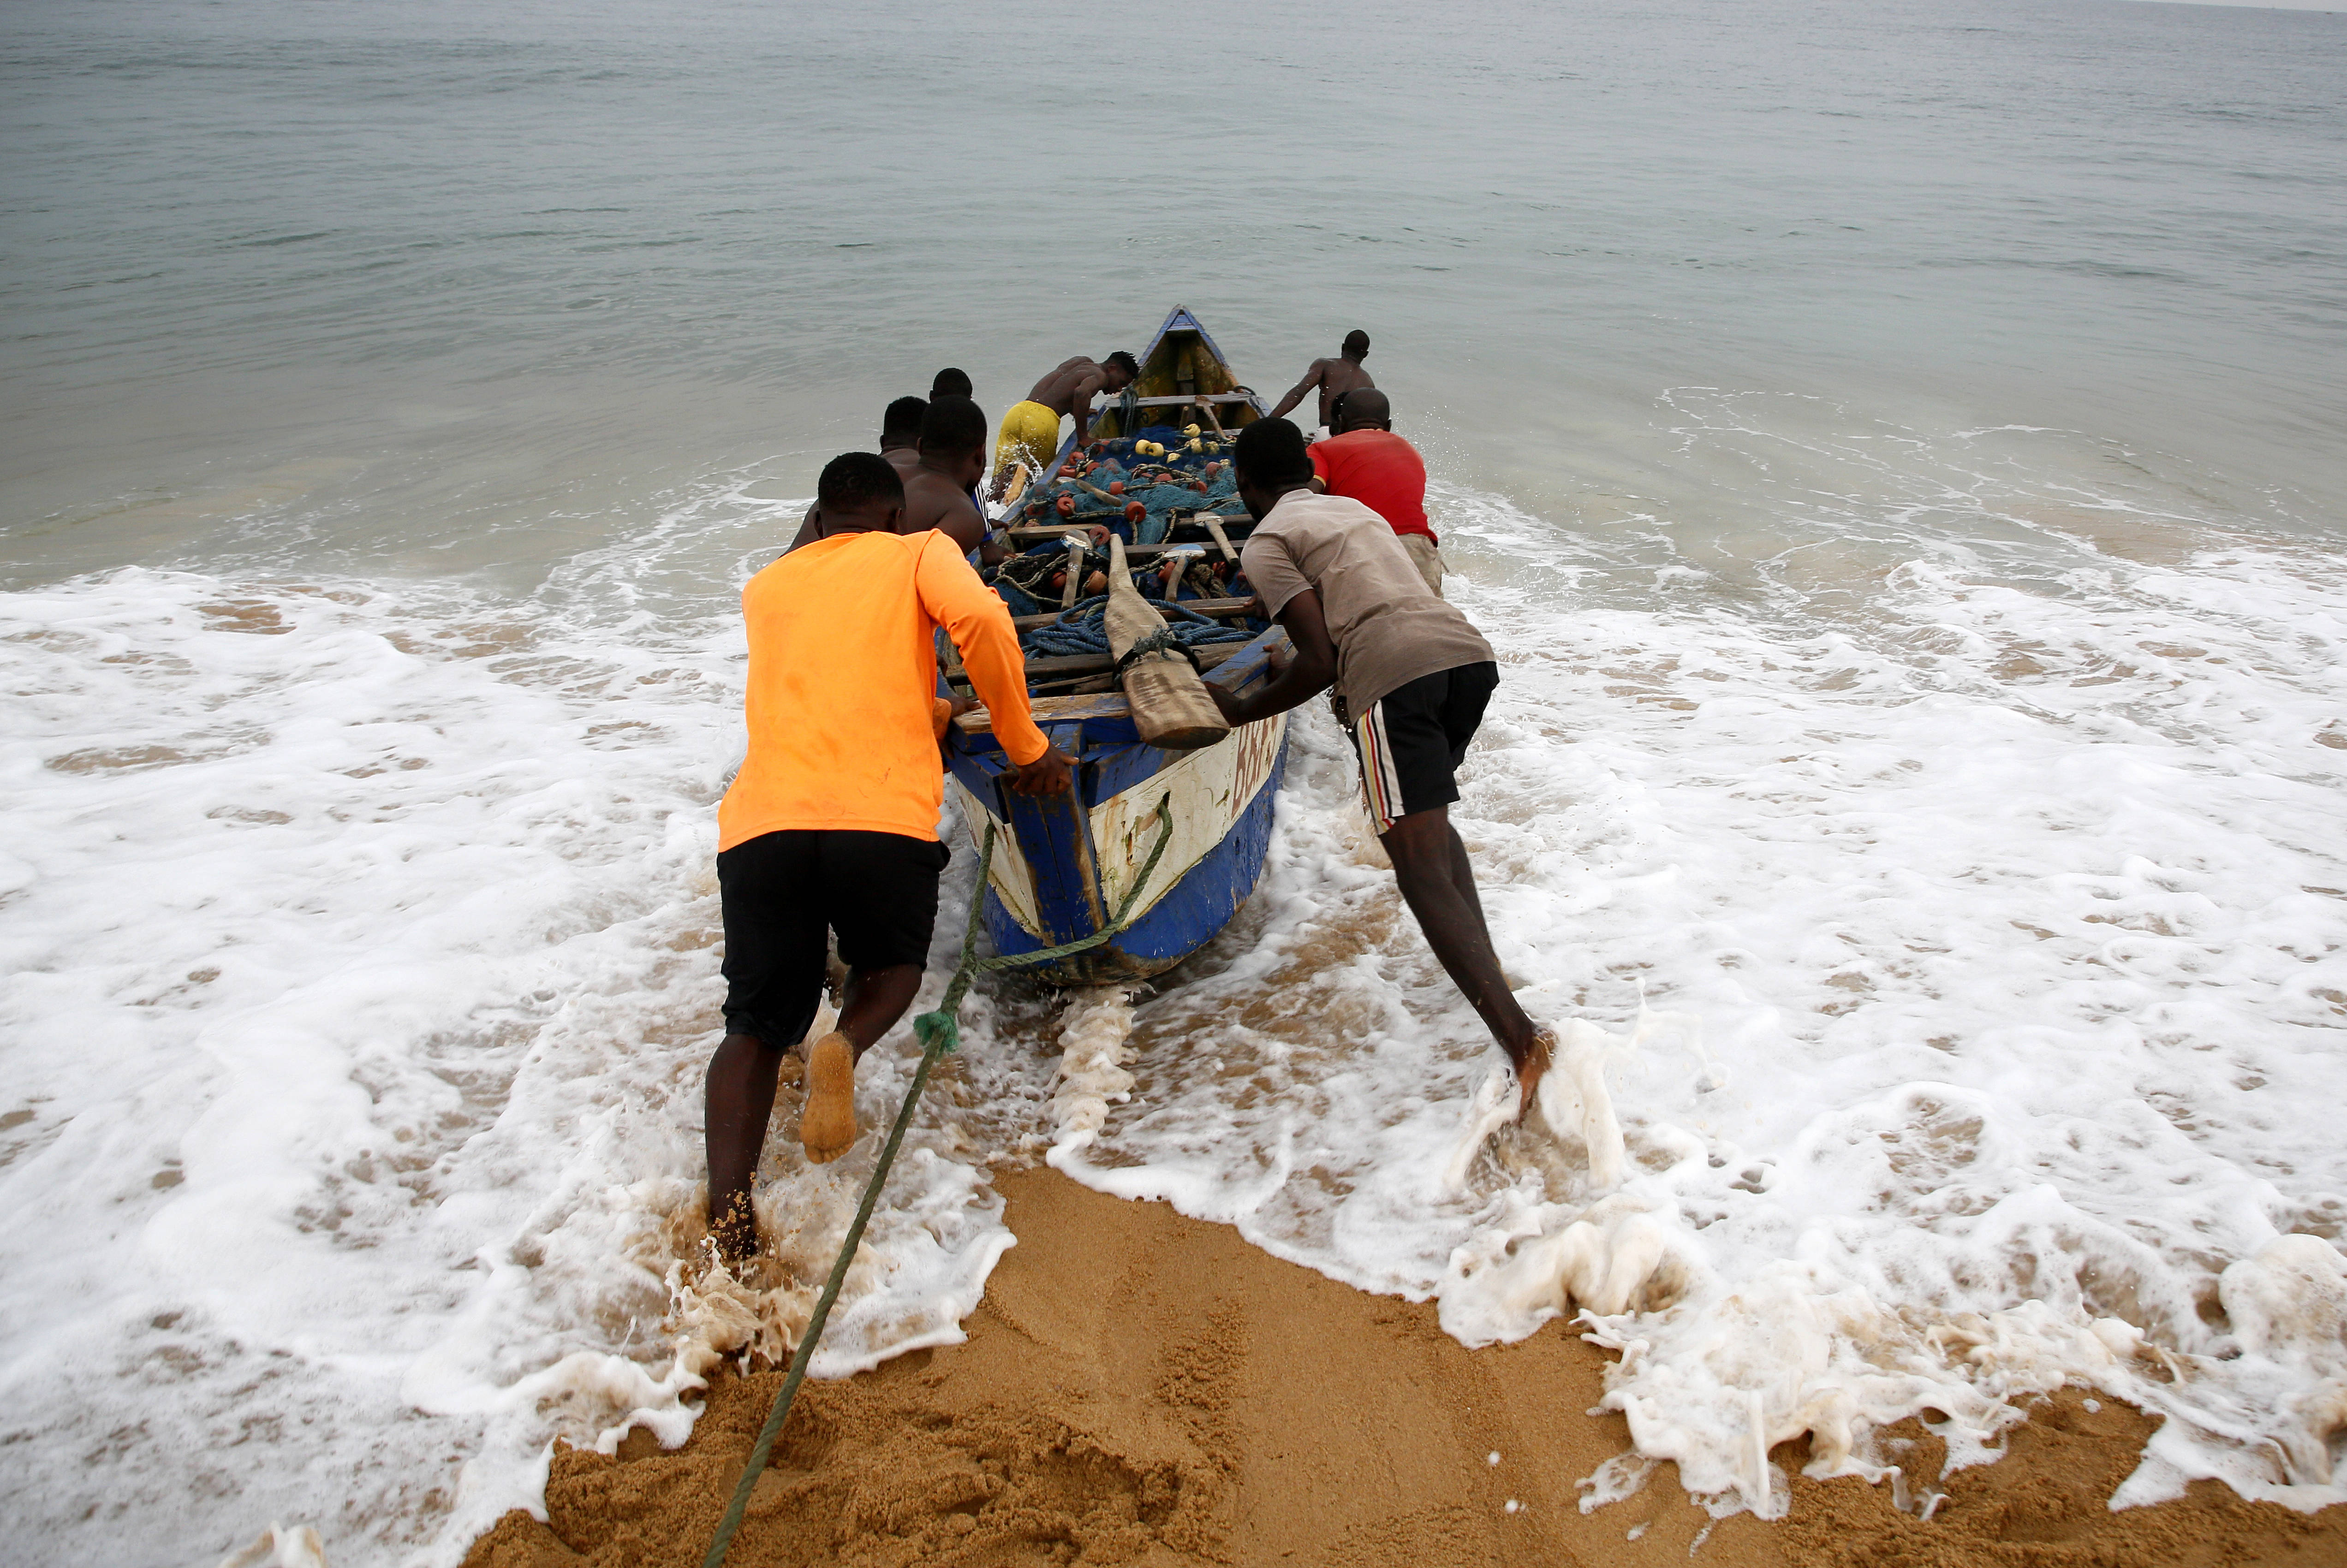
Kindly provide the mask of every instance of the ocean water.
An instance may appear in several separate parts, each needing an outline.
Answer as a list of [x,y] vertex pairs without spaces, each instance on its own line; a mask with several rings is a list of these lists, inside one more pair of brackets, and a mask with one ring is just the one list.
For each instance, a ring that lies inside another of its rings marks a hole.
[[[1782,1511],[1768,1444],[1810,1430],[1821,1461],[1892,1480],[1872,1429],[1921,1409],[1975,1460],[2045,1387],[2082,1381],[2168,1417],[2125,1501],[2205,1475],[2303,1508],[2345,1498],[2347,865],[2347,20],[2325,14],[2102,3],[1192,8],[1165,22],[1045,5],[1008,19],[924,7],[26,3],[0,15],[0,1195],[5,1560],[210,1564],[275,1520],[313,1523],[342,1564],[440,1563],[539,1484],[548,1440],[689,1430],[691,1378],[722,1350],[791,1338],[812,1293],[733,1291],[692,1265],[701,1071],[717,1030],[713,805],[740,749],[738,583],[780,547],[820,465],[951,363],[997,413],[1065,354],[1136,346],[1175,302],[1197,311],[1250,384],[1275,392],[1354,325],[1430,465],[1457,599],[1501,651],[1505,677],[1456,807],[1510,971],[1575,1040],[1536,1130],[1484,1135],[1494,1054],[1414,932],[1358,815],[1342,736],[1301,714],[1264,887],[1221,939],[1146,995],[1063,999],[989,986],[897,1172],[818,1370],[951,1341],[1010,1236],[989,1171],[1040,1158],[1105,1191],[1163,1198],[1360,1286],[1435,1300],[1462,1340],[1590,1330],[1624,1351],[1610,1392],[1638,1447],[1587,1481],[1599,1506],[1666,1459],[1716,1508]],[[764,1199],[788,1257],[826,1263],[873,1154],[808,1171],[780,1141]],[[865,1068],[866,1118],[891,1108],[912,1057],[901,1030]],[[956,856],[928,987],[942,988],[973,867]]]

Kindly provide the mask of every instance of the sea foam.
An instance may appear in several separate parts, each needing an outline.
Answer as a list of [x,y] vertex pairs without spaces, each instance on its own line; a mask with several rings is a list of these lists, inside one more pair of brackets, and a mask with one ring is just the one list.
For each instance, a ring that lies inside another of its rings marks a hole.
[[[2342,848],[2342,572],[2325,554],[2268,539],[2170,548],[2188,530],[2118,498],[2035,507],[1989,432],[1941,473],[1902,477],[1930,504],[1875,510],[1836,563],[1780,561],[1732,584],[1691,565],[1661,516],[1622,515],[1560,548],[1552,526],[1466,491],[1439,496],[1437,524],[1464,574],[1455,597],[1502,651],[1503,679],[1453,807],[1519,997],[1567,1040],[1527,1124],[1512,1125],[1512,1080],[1400,908],[1352,798],[1351,757],[1325,715],[1302,714],[1258,916],[1137,1017],[1129,1100],[1062,1169],[1107,1192],[1165,1199],[1340,1280],[1438,1302],[1445,1327],[1471,1345],[1518,1338],[1563,1316],[1618,1353],[1604,1403],[1626,1416],[1635,1449],[1584,1481],[1588,1507],[1629,1494],[1663,1458],[1716,1511],[1781,1514],[1790,1494],[1769,1450],[1808,1432],[1811,1472],[1884,1479],[1918,1512],[1933,1506],[1931,1479],[1900,1477],[1877,1438],[1894,1420],[1925,1415],[1957,1464],[1986,1461],[2035,1396],[2071,1383],[2121,1396],[2167,1419],[2120,1502],[2168,1497],[2203,1475],[2301,1510],[2342,1501],[2339,1235],[2347,1221],[2347,1153],[2327,1112],[2347,1090],[2347,848]],[[1779,451],[1780,467],[1835,457]]]
[[[1341,1281],[1427,1301],[1471,1345],[1573,1326],[1620,1352],[1607,1386],[1636,1447],[1586,1480],[1591,1503],[1627,1494],[1665,1457],[1713,1507],[1780,1512],[1789,1494],[1769,1449],[1807,1430],[1815,1469],[1872,1475],[1928,1513],[1935,1478],[1899,1475],[1875,1434],[1926,1412],[1959,1463],[1987,1459],[2037,1392],[2080,1382],[2167,1418],[2121,1501],[2167,1496],[2198,1475],[2302,1508],[2338,1499],[2346,1160],[2329,1112],[2347,1092],[2342,573],[2331,558],[2026,477],[2036,434],[1980,433],[1942,466],[1880,473],[1787,419],[1737,495],[1782,551],[1680,528],[1665,502],[1601,497],[1568,528],[1458,488],[1434,496],[1458,599],[1502,651],[1503,676],[1455,806],[1507,968],[1565,1045],[1525,1125],[1484,1031],[1424,948],[1357,803],[1350,747],[1317,706],[1299,712],[1262,887],[1223,936],[1151,990],[1060,1009],[989,981],[909,1136],[815,1366],[826,1377],[955,1338],[1010,1236],[989,1168],[1037,1155],[1103,1192],[1165,1199]],[[738,584],[796,514],[716,482],[517,600],[463,586],[130,570],[0,597],[4,1061],[0,1292],[9,1324],[7,1510],[34,1552],[135,1563],[229,1555],[277,1519],[316,1527],[334,1563],[448,1563],[504,1509],[537,1503],[551,1438],[610,1446],[631,1425],[679,1441],[710,1366],[794,1344],[873,1156],[805,1168],[779,1113],[759,1196],[785,1266],[743,1281],[711,1270],[700,1244],[700,1077],[719,1028],[712,807],[740,748]],[[903,1029],[865,1059],[857,1106],[867,1126],[891,1113],[914,1061]],[[1758,419],[1730,397],[1671,399],[1697,454]],[[942,990],[962,926],[941,917],[921,1006]],[[975,860],[958,836],[942,907],[965,908]]]

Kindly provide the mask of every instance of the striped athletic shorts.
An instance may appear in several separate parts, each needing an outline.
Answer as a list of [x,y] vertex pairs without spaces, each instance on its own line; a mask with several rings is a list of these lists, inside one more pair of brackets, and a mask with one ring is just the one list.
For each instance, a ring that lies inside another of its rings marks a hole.
[[1352,723],[1349,733],[1361,764],[1364,803],[1376,831],[1381,837],[1399,816],[1447,805],[1460,798],[1454,777],[1499,679],[1496,664],[1487,661],[1439,671],[1408,682],[1387,694]]

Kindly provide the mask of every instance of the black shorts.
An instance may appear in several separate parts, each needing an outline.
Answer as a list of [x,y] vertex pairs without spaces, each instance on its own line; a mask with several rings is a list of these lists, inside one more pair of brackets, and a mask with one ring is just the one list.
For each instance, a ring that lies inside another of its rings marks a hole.
[[827,933],[836,933],[840,957],[853,970],[926,964],[938,901],[938,876],[950,854],[945,845],[883,832],[837,830],[769,832],[717,856],[725,950],[723,970],[728,988],[723,1014],[728,1033],[747,1033],[784,1050],[802,1040],[814,1018],[826,976]]
[[1418,678],[1388,693],[1351,723],[1349,732],[1361,764],[1364,801],[1377,833],[1382,836],[1400,816],[1447,805],[1460,798],[1454,776],[1499,680],[1496,663],[1484,661]]

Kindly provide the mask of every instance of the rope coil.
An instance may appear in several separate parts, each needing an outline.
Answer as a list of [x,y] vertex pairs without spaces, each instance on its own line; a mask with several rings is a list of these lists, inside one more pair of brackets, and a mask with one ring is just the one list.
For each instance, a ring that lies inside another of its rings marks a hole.
[[782,1388],[753,1449],[702,1566],[720,1568],[805,1375],[816,1343],[841,1289],[916,1106],[938,1059],[959,1047],[957,1010],[977,974],[1045,962],[1100,946],[1123,930],[1171,840],[1173,826],[1169,794],[1159,801],[1160,832],[1140,874],[1126,892],[1113,921],[1094,933],[1068,943],[1031,952],[979,958],[974,956],[997,833],[989,815],[959,964],[937,1009],[916,1017],[913,1029],[923,1048],[913,1078],[825,1286],[814,1308]]
[[1173,627],[1142,637],[1114,664],[1112,674],[1120,682],[1129,668],[1143,658],[1154,654],[1185,659],[1194,670],[1203,675],[1204,670],[1194,645],[1183,639]]

